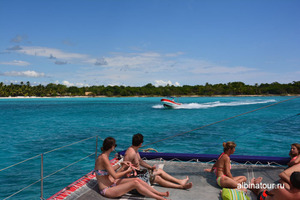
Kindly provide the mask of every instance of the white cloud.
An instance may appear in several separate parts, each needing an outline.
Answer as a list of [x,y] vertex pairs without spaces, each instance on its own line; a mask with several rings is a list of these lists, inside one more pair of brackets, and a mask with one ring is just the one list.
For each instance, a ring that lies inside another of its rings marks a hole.
[[195,68],[191,70],[191,72],[199,74],[237,74],[246,72],[255,71],[255,69],[251,68],[244,67],[240,66],[233,67],[219,66],[206,66],[208,67],[202,66],[197,67],[199,68]]
[[170,81],[156,80],[155,81],[154,85],[157,86],[162,86],[171,85],[169,86],[173,85],[175,86],[179,86],[181,85],[177,82],[174,83],[174,84],[169,80]]
[[13,60],[14,61],[6,62],[0,62],[0,65],[6,65],[21,66],[27,66],[31,64],[25,61]]
[[[239,65],[231,66],[194,58],[190,58],[182,52],[172,52],[160,53],[151,51],[149,52],[139,52],[131,53],[113,52],[108,55],[101,57],[94,57],[91,55],[68,52],[53,48],[34,46],[17,46],[6,49],[6,52],[13,53],[18,53],[27,55],[44,57],[51,60],[55,64],[72,66],[74,70],[68,72],[69,81],[63,83],[66,85],[86,85],[79,82],[86,82],[83,80],[89,80],[103,84],[114,83],[137,85],[141,85],[152,82],[156,80],[155,85],[181,85],[177,82],[173,83],[170,81],[163,81],[171,78],[185,84],[197,84],[214,81],[219,82],[225,82],[228,80],[233,80],[238,79],[242,81],[246,81],[250,79],[261,71],[255,68],[248,67]],[[11,62],[2,62],[1,64],[21,65],[26,66],[30,63],[15,60]],[[9,72],[12,74],[27,75],[23,72]],[[64,78],[61,73],[53,76]],[[74,64],[85,66],[80,68]]]
[[174,86],[175,85],[176,86],[180,86],[180,83],[179,82],[175,82]]
[[94,64],[95,65],[106,65],[109,63],[104,59],[106,58],[100,58],[102,59],[97,59]]
[[224,74],[222,75],[229,74],[238,74],[248,72],[254,72],[258,70],[254,68],[252,68],[241,66],[223,66],[216,63],[211,62],[203,60],[189,59],[185,59],[181,61],[181,65],[182,64],[186,66],[186,70],[194,74],[207,74],[211,75],[216,74]]
[[[62,80],[62,84],[68,86],[69,87],[74,86],[81,87],[86,86],[90,86],[88,84],[82,83],[72,83],[68,81],[64,80],[63,82]],[[59,81],[54,82],[57,84],[59,84]]]
[[23,50],[21,49],[23,48],[18,45],[11,47],[6,49],[6,50],[10,51],[14,51]]
[[107,63],[106,67],[122,69],[124,69],[124,65],[130,71],[132,71],[153,72],[158,72],[170,69],[176,64],[176,60],[170,59],[170,57],[165,56],[161,54],[153,52],[143,52],[145,53],[141,53],[119,54],[121,53],[112,55],[114,56],[107,57],[104,59],[108,62]]
[[56,57],[55,57],[51,54],[50,53],[49,59],[56,59]]
[[70,86],[74,86],[74,84],[69,82],[70,81],[63,81],[62,84],[68,86],[69,87]]
[[54,63],[57,65],[62,65],[69,64],[65,61],[55,61]]
[[87,63],[91,65],[102,66],[108,68],[118,68],[118,70],[124,69],[124,65],[129,67],[125,67],[131,70],[145,71],[150,72],[158,72],[169,69],[175,65],[177,61],[175,59],[183,54],[182,52],[170,53],[166,54],[162,54],[155,52],[126,53],[112,53],[111,56],[108,56],[100,58],[95,58],[89,55],[76,53],[65,52],[59,49],[45,47],[33,46],[20,46],[18,45],[7,49],[8,52],[15,52],[27,55],[45,57],[51,59],[58,59],[54,63],[59,65],[66,64],[85,64]]
[[18,43],[22,42],[22,41],[27,39],[27,36],[25,35],[18,35],[10,40],[12,41],[10,42]]
[[185,54],[182,52],[177,52],[175,53],[170,53],[164,55],[167,57],[175,57]]
[[[185,84],[202,84],[206,82],[211,82],[211,80],[218,82],[223,82],[229,80],[234,80],[238,77],[241,80],[246,80],[252,74],[256,74],[260,71],[258,69],[240,66],[226,66],[203,60],[192,59],[181,56],[183,53],[180,52],[172,54],[162,54],[151,52],[145,52],[141,53],[111,53],[111,55],[102,59],[104,60],[106,65],[100,67],[102,69],[94,68],[86,68],[87,70],[78,75],[84,80],[86,80],[88,76],[90,80],[101,80],[101,84],[114,83],[118,83],[128,85],[141,85],[153,82],[153,80],[157,80],[154,85],[171,85],[180,86],[178,82],[182,82]],[[170,77],[179,81],[174,83],[167,81]],[[91,64],[95,64],[96,59],[88,61]]]
[[40,77],[44,77],[45,75],[44,73],[40,73],[33,71],[13,71],[9,72],[4,72],[3,75],[6,76],[14,76],[29,77],[36,77],[34,78]]
[[31,46],[16,46],[9,49],[7,50],[14,50],[20,53],[33,56],[40,56],[44,57],[62,59],[66,60],[79,59],[86,59],[90,56],[84,54],[72,53],[65,52],[58,49],[45,47]]

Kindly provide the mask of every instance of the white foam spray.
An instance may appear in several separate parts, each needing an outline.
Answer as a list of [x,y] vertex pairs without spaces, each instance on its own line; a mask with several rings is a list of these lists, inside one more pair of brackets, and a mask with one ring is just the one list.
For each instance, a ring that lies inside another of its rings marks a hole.
[[[276,102],[276,100],[272,99],[268,100],[251,100],[241,101],[223,102],[218,101],[203,103],[184,103],[179,106],[173,109],[204,109],[216,107],[235,106],[251,105],[258,104],[263,104],[272,102]],[[162,109],[165,107],[161,104],[157,104],[153,106],[152,107],[152,108],[157,109]]]

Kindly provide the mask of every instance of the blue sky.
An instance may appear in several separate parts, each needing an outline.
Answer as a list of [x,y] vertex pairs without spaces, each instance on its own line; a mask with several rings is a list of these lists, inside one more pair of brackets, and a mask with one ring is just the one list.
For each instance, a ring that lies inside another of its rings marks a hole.
[[0,81],[6,84],[30,81],[32,85],[53,83],[78,86],[107,85],[141,86],[151,83],[155,85],[203,85],[207,82],[213,84],[241,81],[247,84],[280,82],[285,83],[299,81],[300,73],[300,1],[292,0],[140,0],[0,0]]

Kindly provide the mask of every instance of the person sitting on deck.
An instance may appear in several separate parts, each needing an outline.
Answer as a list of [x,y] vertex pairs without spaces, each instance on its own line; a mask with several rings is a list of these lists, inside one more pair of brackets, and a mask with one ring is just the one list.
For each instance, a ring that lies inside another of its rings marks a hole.
[[132,142],[132,146],[127,149],[125,153],[124,161],[129,161],[139,170],[140,170],[140,166],[142,166],[148,169],[150,174],[150,180],[149,180],[151,184],[156,183],[163,187],[182,189],[188,189],[192,187],[192,182],[188,183],[189,178],[187,177],[184,179],[178,179],[165,172],[164,170],[160,169],[156,169],[156,166],[151,166],[141,159],[140,155],[138,151],[141,146],[142,146],[143,140],[143,135],[139,133],[134,135],[133,134]]
[[115,139],[111,137],[109,137],[104,140],[102,149],[102,154],[98,157],[95,163],[95,167],[94,171],[95,171],[98,184],[100,190],[100,194],[106,197],[111,198],[119,197],[128,192],[135,189],[141,194],[145,196],[160,200],[162,200],[169,196],[169,192],[159,192],[153,188],[143,181],[137,178],[121,178],[128,174],[132,171],[131,162],[122,162],[121,165],[123,169],[115,173],[117,166],[112,166],[110,162],[109,157],[110,153],[114,150],[117,145]]
[[224,151],[219,157],[215,164],[213,165],[211,169],[205,169],[206,172],[213,172],[215,173],[217,178],[216,180],[218,185],[222,188],[237,188],[239,183],[240,184],[248,179],[244,176],[241,176],[233,177],[230,170],[231,168],[230,158],[229,156],[235,152],[236,143],[232,142],[228,141],[230,142],[223,143]]
[[[269,191],[267,190],[250,187],[249,189],[257,195],[257,200],[299,200],[300,198],[300,172],[293,172],[291,175],[290,179],[291,183],[291,187],[290,188],[282,187],[277,187]],[[259,185],[262,180],[262,178],[261,177],[257,178],[258,179],[253,178],[250,183],[251,185],[256,186],[254,185]]]
[[292,144],[291,145],[291,149],[289,153],[289,155],[291,158],[290,162],[288,164],[288,168],[279,174],[280,179],[281,177],[281,182],[283,182],[287,188],[288,187],[289,187],[286,183],[290,185],[290,178],[291,174],[295,171],[300,171],[300,144],[296,143]]

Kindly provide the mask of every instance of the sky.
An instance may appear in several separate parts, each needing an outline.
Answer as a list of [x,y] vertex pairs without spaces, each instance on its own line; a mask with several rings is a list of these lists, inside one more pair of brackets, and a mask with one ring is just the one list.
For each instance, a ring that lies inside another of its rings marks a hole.
[[28,81],[33,85],[54,83],[80,87],[85,86],[106,85],[142,86],[150,83],[156,86],[169,84],[177,86],[226,83],[240,81],[250,85],[275,82],[284,83],[290,83],[300,80],[300,1],[296,0],[41,0],[0,0],[0,82],[7,84],[17,84]]

